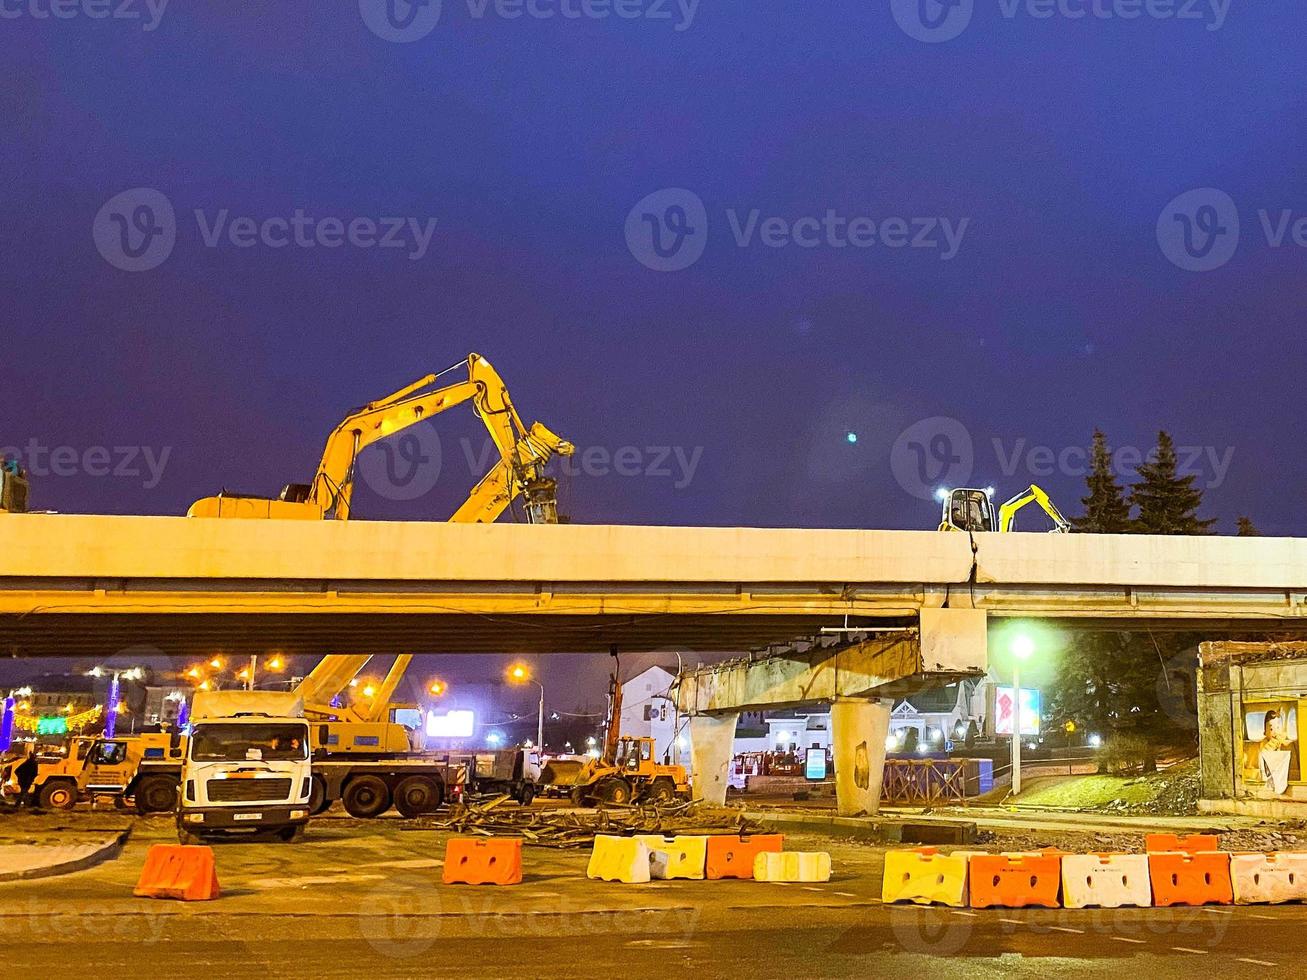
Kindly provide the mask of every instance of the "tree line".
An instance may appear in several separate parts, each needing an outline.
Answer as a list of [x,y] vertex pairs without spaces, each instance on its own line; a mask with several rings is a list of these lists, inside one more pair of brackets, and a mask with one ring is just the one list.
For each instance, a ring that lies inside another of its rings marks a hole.
[[[1074,723],[1078,730],[1100,732],[1105,740],[1102,768],[1154,770],[1159,757],[1168,752],[1191,753],[1197,734],[1195,682],[1199,633],[1136,633],[1081,631],[1071,636],[1050,689],[1050,713],[1057,724]],[[1083,533],[1124,534],[1206,535],[1211,533],[1216,518],[1199,517],[1203,492],[1195,474],[1179,476],[1174,441],[1165,430],[1158,433],[1156,448],[1137,469],[1137,481],[1127,489],[1118,480],[1105,434],[1094,431],[1083,516],[1071,520],[1074,528]],[[1258,531],[1249,517],[1239,517],[1237,527],[1239,536],[1256,536]]]

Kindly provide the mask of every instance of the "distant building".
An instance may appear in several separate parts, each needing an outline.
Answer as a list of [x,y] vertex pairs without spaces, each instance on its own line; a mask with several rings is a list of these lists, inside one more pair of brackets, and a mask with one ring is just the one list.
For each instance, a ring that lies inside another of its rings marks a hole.
[[[624,736],[653,738],[655,743],[655,759],[673,758],[678,726],[678,714],[669,690],[676,676],[662,666],[651,666],[622,684],[622,708],[618,732]],[[688,759],[688,729],[682,733],[682,743],[675,748]],[[683,725],[687,719],[679,719]]]

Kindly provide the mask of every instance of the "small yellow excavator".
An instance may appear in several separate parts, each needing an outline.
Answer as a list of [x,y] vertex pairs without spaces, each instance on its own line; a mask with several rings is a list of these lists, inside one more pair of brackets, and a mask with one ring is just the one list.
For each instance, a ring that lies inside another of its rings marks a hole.
[[974,488],[942,489],[936,493],[942,503],[940,531],[987,532],[1013,532],[1016,513],[1031,503],[1037,504],[1054,524],[1053,533],[1069,533],[1072,527],[1043,489],[1033,484],[1025,490],[1006,501],[995,511],[993,503],[994,488],[978,489]]
[[[224,493],[197,501],[188,511],[189,517],[349,520],[358,457],[364,448],[448,409],[469,401],[487,428],[501,458],[485,475],[450,520],[465,523],[493,523],[519,494],[525,495],[527,520],[531,523],[558,523],[556,481],[544,475],[546,467],[555,455],[571,455],[575,448],[537,421],[528,428],[518,414],[502,379],[486,358],[473,352],[466,361],[421,379],[348,415],[331,433],[311,483],[286,485],[277,499]],[[434,388],[441,376],[466,365],[467,379]]]

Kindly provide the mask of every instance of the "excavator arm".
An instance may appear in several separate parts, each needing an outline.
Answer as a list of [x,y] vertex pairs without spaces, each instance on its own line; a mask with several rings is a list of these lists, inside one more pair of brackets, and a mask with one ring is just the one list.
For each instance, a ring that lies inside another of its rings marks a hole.
[[1036,503],[1054,523],[1056,531],[1060,533],[1069,533],[1072,527],[1043,489],[1035,485],[1031,486],[1002,504],[998,513],[998,530],[1002,532],[1012,532],[1015,516],[1023,508],[1032,503]]
[[350,519],[358,456],[365,448],[435,415],[468,402],[485,425],[499,454],[499,462],[480,482],[452,519],[463,522],[496,520],[518,493],[528,494],[528,519],[535,523],[558,521],[552,483],[543,474],[554,455],[570,455],[575,448],[539,423],[527,428],[515,408],[502,378],[486,358],[474,353],[466,359],[467,379],[435,388],[442,377],[461,365],[425,377],[348,415],[330,434],[311,483],[287,485],[279,500],[225,494],[198,501],[189,511],[190,516],[322,519]]
[[435,390],[429,390],[443,374],[429,375],[346,418],[330,435],[308,497],[325,515],[331,514],[340,521],[349,519],[357,460],[362,450],[429,417],[470,401],[497,448],[501,460],[454,516],[453,521],[485,520],[486,506],[475,506],[485,480],[500,471],[502,503],[488,521],[496,520],[514,495],[542,476],[544,468],[555,454],[570,455],[574,448],[538,423],[528,429],[515,409],[502,378],[486,358],[474,352],[466,361],[467,379]]

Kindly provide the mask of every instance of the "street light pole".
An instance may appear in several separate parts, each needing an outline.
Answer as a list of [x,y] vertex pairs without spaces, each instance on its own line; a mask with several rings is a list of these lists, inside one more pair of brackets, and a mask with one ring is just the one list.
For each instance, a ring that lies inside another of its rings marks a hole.
[[1021,791],[1021,696],[1020,663],[1034,654],[1034,642],[1028,635],[1020,634],[1012,640],[1011,649],[1013,661],[1013,729],[1011,747],[1011,796],[1018,796]]
[[543,728],[545,705],[545,694],[543,684],[538,681],[534,681],[540,689],[540,693],[538,709],[537,743],[536,742],[537,751],[543,755]]
[[1013,733],[1011,745],[1011,795],[1016,796],[1021,793],[1021,714],[1020,659],[1016,658],[1013,664],[1014,710]]

